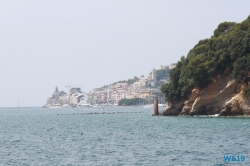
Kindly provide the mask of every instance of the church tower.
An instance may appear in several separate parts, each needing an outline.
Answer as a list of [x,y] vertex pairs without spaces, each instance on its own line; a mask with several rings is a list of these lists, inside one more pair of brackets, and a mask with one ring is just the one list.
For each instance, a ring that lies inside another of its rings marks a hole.
[[152,86],[156,86],[157,76],[155,68],[152,70]]

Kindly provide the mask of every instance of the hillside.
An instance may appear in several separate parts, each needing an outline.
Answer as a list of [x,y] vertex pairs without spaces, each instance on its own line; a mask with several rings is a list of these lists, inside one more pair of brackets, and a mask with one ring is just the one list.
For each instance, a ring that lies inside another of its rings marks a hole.
[[[167,68],[163,69],[160,69],[156,70],[157,80],[158,81],[160,81],[162,79],[166,79],[168,80],[170,76],[170,73],[171,69]],[[112,83],[111,85],[114,85],[118,83],[126,83],[130,85],[138,81],[139,81],[139,77],[135,76],[133,77],[135,78],[132,78],[125,80]],[[140,77],[144,77],[143,75]]]
[[[240,95],[242,100],[248,100],[250,90],[248,86],[249,77],[248,76],[250,72],[250,15],[247,19],[240,23],[228,22],[223,22],[215,29],[212,37],[207,39],[201,40],[191,49],[186,57],[182,56],[175,68],[170,73],[170,83],[164,84],[161,88],[161,90],[165,95],[169,103],[169,107],[173,107],[173,105],[178,105],[174,111],[168,108],[169,112],[175,112],[168,115],[174,114],[177,115],[184,111],[186,115],[214,114],[219,113],[222,109],[226,107],[224,104],[231,99],[230,96]],[[207,95],[215,95],[228,86],[228,83],[234,81],[234,85],[242,86],[240,88],[234,87],[234,91],[226,94],[222,103],[221,104],[217,102],[216,110],[211,110],[208,103],[204,105],[200,103],[200,110],[192,113],[188,112],[194,108],[193,104],[197,103],[196,99],[200,96],[199,100],[205,97],[208,97],[210,101],[215,99],[209,96],[204,97],[205,93],[210,87],[214,94],[206,94]],[[189,103],[190,110],[186,112],[182,109],[187,108],[186,103]],[[225,84],[225,86],[220,86],[219,84]],[[242,115],[244,112],[236,114]],[[193,92],[197,92],[196,96]],[[207,109],[210,108],[210,113]],[[224,80],[220,79],[224,77]]]

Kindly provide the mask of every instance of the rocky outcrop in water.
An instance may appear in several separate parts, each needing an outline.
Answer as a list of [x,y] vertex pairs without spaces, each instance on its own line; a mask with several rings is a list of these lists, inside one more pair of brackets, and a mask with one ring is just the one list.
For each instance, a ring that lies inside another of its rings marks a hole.
[[250,99],[242,94],[244,90],[248,85],[240,83],[238,83],[233,79],[231,75],[226,77],[219,75],[209,86],[202,90],[197,89],[199,88],[194,88],[191,95],[190,94],[189,100],[185,101],[181,101],[173,103],[169,103],[167,108],[161,111],[160,110],[160,115],[168,116],[171,115],[192,115],[190,116],[197,115],[212,115],[219,114],[219,116],[231,116],[246,115],[250,116]]
[[159,112],[159,115],[168,116],[175,116],[179,115],[184,105],[184,102],[177,102],[171,103],[169,102],[167,107],[163,110]]

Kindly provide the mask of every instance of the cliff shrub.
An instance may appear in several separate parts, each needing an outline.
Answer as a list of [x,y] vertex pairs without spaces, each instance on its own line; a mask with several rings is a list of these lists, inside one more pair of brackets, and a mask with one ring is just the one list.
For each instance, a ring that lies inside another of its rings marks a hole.
[[250,95],[250,88],[246,87],[248,88],[245,88],[243,93],[245,97],[249,97]]
[[218,27],[214,31],[213,37],[207,39],[201,40],[190,50],[186,57],[182,56],[178,62],[175,68],[170,71],[170,83],[164,84],[161,88],[161,90],[165,95],[168,101],[173,101],[183,99],[187,99],[195,86],[202,89],[209,85],[213,79],[216,75],[221,74],[227,71],[228,74],[232,74],[234,79],[238,82],[245,82],[249,79],[248,74],[250,71],[250,16],[241,23],[228,22],[224,22],[218,25]]

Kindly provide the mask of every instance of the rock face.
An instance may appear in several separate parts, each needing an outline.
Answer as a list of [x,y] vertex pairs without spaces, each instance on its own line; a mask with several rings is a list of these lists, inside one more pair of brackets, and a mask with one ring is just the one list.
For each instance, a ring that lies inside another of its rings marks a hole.
[[177,103],[169,103],[168,107],[160,112],[160,114],[165,116],[170,115],[210,115],[219,114],[219,116],[229,116],[246,115],[250,115],[250,99],[243,96],[243,90],[247,86],[236,82],[231,76],[227,76],[229,77],[223,76],[219,76],[215,79],[213,81],[209,86],[204,89],[200,91],[198,88],[194,88],[191,95],[190,94],[189,100],[185,101],[181,101]]
[[159,115],[168,116],[174,115],[175,116],[179,115],[184,105],[184,103],[182,102],[177,102],[175,103],[168,103],[168,106],[163,110],[159,112]]

